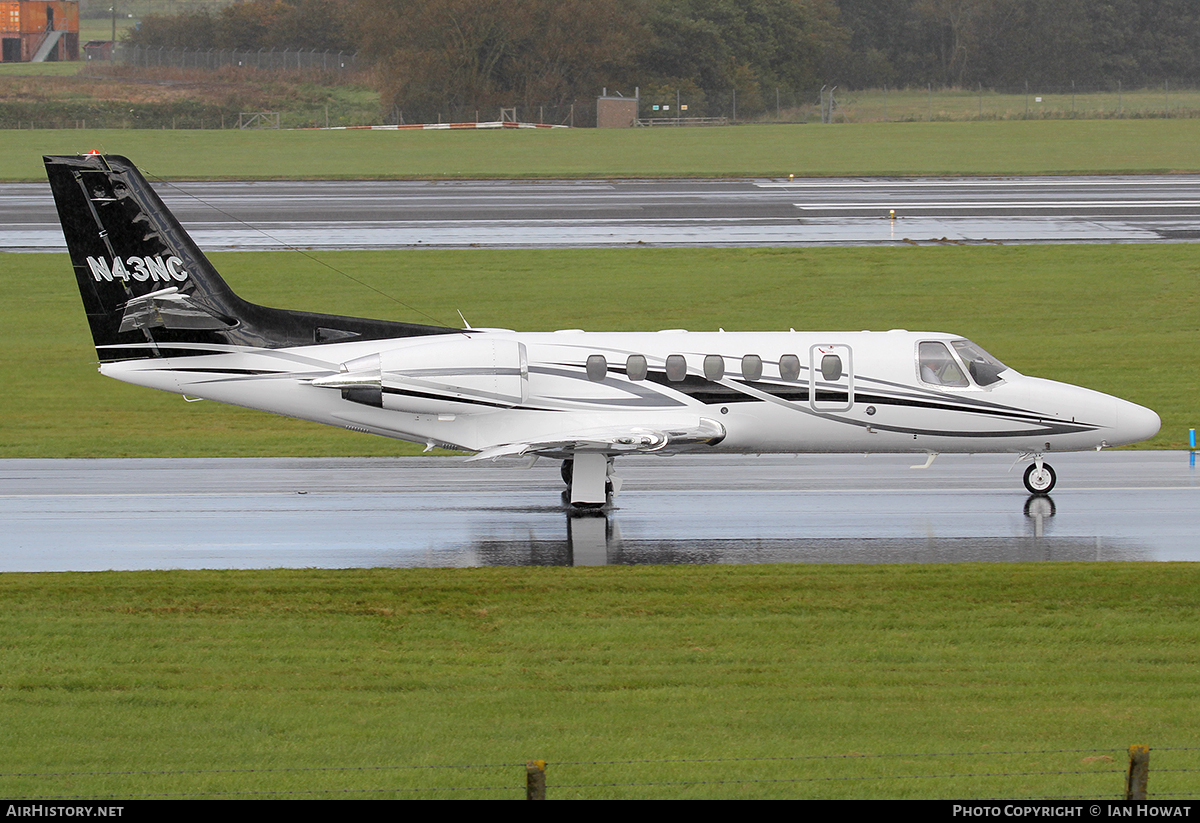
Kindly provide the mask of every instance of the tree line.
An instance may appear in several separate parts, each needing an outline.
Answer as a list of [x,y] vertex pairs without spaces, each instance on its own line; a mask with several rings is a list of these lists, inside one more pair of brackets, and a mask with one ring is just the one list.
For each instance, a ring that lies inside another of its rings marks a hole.
[[214,12],[204,10],[145,18],[126,40],[141,46],[198,49],[312,48],[357,51],[371,60],[384,108],[402,108],[414,116],[451,106],[556,105],[594,98],[603,86],[629,94],[638,86],[644,98],[686,95],[694,113],[704,113],[706,101],[737,96],[738,112],[749,117],[768,107],[779,87],[797,93],[835,84],[848,88],[921,86],[1011,88],[1025,84],[1116,88],[1167,82],[1193,84],[1200,80],[1200,4],[1193,0],[247,0]]

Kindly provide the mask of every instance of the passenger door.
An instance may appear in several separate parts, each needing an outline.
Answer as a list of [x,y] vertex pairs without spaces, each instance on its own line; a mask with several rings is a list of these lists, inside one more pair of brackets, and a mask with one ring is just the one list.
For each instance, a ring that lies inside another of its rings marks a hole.
[[843,412],[851,409],[854,402],[854,385],[852,351],[848,345],[840,344],[813,345],[810,349],[809,376],[810,374],[809,395],[811,408],[818,412]]

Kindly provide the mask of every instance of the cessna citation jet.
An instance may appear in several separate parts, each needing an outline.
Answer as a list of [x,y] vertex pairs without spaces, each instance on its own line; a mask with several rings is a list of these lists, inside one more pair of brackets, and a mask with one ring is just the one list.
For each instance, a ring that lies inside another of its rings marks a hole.
[[1011,452],[1031,461],[1023,480],[1031,494],[1048,494],[1057,478],[1043,456],[1050,451],[1089,450],[1141,441],[1156,435],[1161,423],[1152,410],[1095,391],[1019,374],[970,341],[951,334],[906,331],[746,333],[668,331],[620,333],[527,333],[498,329],[460,329],[274,309],[248,303],[233,293],[132,163],[122,156],[44,157],[45,163],[103,374],[130,383],[473,454],[473,460],[526,455],[559,459],[574,507],[601,507],[621,485],[612,472],[613,458],[631,454],[816,452],[925,453],[928,465],[941,452]]

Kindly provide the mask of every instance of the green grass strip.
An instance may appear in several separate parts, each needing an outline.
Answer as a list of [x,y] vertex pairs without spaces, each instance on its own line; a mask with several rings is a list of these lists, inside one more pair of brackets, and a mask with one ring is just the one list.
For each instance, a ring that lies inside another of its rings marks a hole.
[[0,130],[0,180],[45,180],[40,156],[98,151],[127,155],[150,174],[174,179],[387,178],[768,177],[846,175],[971,175],[1141,173],[1200,170],[1200,148],[1194,120],[1024,121],[773,125],[714,128],[613,130],[401,131],[37,130]]
[[[1134,742],[1152,746],[1152,796],[1195,795],[1197,706],[1200,568],[1191,563],[905,566],[744,566],[31,574],[0,575],[0,704],[0,777],[8,797],[83,797],[280,792],[295,796],[394,796],[378,788],[444,789],[438,796],[520,797],[526,759],[547,759],[551,798],[942,797],[1117,797],[1122,787],[1123,751]],[[496,769],[317,771],[313,769],[510,764]],[[512,788],[471,794],[450,789],[466,784]]]

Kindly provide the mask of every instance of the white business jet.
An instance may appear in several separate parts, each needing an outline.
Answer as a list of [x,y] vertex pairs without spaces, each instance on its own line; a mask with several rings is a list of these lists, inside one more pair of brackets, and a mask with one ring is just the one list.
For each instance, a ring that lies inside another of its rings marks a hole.
[[952,334],[895,330],[880,332],[685,332],[584,333],[578,329],[535,334],[499,329],[459,329],[283,310],[247,303],[232,292],[129,159],[95,154],[44,159],[103,374],[134,384],[267,411],[362,432],[474,453],[474,460],[527,455],[560,459],[572,506],[601,507],[621,485],[612,472],[614,458],[627,454],[853,452],[926,454],[928,464],[941,452],[1009,452],[1031,461],[1023,480],[1030,493],[1045,495],[1057,480],[1044,455],[1053,451],[1089,450],[1143,441],[1159,432],[1160,418],[1149,409],[1096,391],[1019,374],[970,341]]

